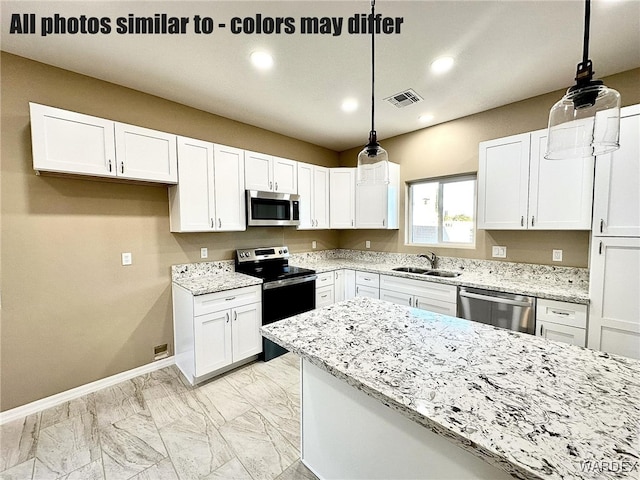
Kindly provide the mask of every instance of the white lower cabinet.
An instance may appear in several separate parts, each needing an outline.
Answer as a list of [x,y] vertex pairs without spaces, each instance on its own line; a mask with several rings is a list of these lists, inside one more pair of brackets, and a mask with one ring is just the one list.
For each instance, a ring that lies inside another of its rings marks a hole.
[[261,290],[260,285],[197,296],[192,295],[188,290],[174,284],[173,290],[174,337],[176,365],[192,385],[252,359],[262,351],[262,338],[259,330],[262,322],[261,303]]
[[638,297],[640,290],[640,237],[593,237],[592,242],[589,293],[590,301],[588,347],[610,353],[640,359],[640,301]]
[[334,303],[334,271],[319,273],[316,280],[316,308],[320,308]]
[[344,283],[344,300],[348,300],[356,297],[356,274],[355,270],[343,269]]
[[536,336],[540,336],[550,340],[571,344],[583,347],[586,347],[587,307],[586,305],[542,299],[538,299],[536,311]]
[[345,270],[337,270],[333,272],[334,274],[334,301],[337,302],[345,300],[346,296],[345,274]]
[[380,298],[380,294],[379,281],[381,275],[367,272],[357,271],[355,273],[355,297],[366,297],[378,299]]
[[394,303],[413,307],[447,315],[455,316],[457,312],[457,286],[425,281],[387,275],[380,275],[380,299]]

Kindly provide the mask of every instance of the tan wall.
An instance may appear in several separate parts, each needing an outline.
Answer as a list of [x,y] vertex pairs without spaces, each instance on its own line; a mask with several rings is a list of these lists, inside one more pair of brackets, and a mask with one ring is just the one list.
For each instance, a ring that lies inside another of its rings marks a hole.
[[[106,118],[326,166],[337,166],[338,153],[102,81],[2,53],[1,222],[1,274],[2,298],[0,407],[2,411],[151,362],[154,344],[173,343],[171,307],[170,265],[199,261],[200,247],[209,247],[209,259],[230,259],[236,247],[287,243],[294,252],[311,250],[311,240],[317,240],[319,249],[337,248],[338,232],[298,232],[289,228],[260,228],[238,233],[170,234],[169,228],[167,188],[40,176],[36,176],[32,168],[28,102],[31,101]],[[121,252],[133,253],[133,266],[123,268],[120,263]]]
[[[565,92],[559,91],[519,102],[446,123],[381,141],[382,146],[388,151],[390,160],[401,165],[401,186],[412,180],[478,171],[478,142],[539,129],[546,128],[550,108]],[[507,245],[507,261],[588,267],[589,232],[570,231],[477,231],[476,249],[425,248],[405,245],[404,217],[405,213],[405,194],[401,191],[400,208],[400,231],[341,231],[339,243],[341,247],[364,250],[366,240],[371,240],[371,250],[414,253],[432,250],[440,255],[473,258],[490,259],[492,245]],[[605,84],[621,92],[623,105],[640,104],[640,68],[605,78]],[[343,166],[354,166],[361,146],[341,153],[339,162]],[[563,262],[551,262],[552,249],[563,249]],[[362,140],[366,140],[365,131]]]

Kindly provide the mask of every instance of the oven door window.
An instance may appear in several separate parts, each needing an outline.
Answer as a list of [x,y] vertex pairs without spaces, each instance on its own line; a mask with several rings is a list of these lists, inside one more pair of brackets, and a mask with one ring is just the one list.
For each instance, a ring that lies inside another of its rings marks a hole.
[[251,217],[255,220],[291,220],[290,205],[289,201],[266,199],[251,199]]

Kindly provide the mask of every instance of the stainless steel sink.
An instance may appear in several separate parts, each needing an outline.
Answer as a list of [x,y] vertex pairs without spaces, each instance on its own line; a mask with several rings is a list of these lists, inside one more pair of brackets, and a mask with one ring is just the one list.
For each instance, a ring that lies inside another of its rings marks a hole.
[[391,270],[402,272],[412,273],[419,274],[426,274],[431,270],[415,267],[396,267],[398,268],[394,268]]
[[448,278],[456,277],[461,275],[461,272],[444,271],[434,270],[430,270],[426,272],[425,271],[424,275],[432,276],[445,277],[450,277]]
[[461,272],[457,272],[440,270],[427,269],[416,267],[396,267],[391,270],[402,272],[418,274],[430,276],[445,277],[451,278],[461,275]]

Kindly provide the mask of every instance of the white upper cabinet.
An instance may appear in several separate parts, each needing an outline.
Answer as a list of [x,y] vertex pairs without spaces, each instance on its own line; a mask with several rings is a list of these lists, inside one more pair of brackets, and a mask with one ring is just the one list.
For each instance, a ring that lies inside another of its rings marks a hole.
[[42,171],[128,179],[172,184],[177,182],[177,169],[176,136],[168,133],[120,123],[51,107],[30,103],[33,158],[33,163],[35,171]]
[[329,216],[330,220],[330,228],[335,229],[350,229],[355,228],[355,204],[356,168],[331,168],[329,173],[330,177],[330,212]]
[[594,196],[593,221],[593,234],[597,236],[640,236],[640,104],[621,109],[620,134],[620,148],[612,153],[597,157]]
[[246,205],[244,178],[244,151],[240,149],[221,145],[214,144],[214,188],[216,215],[215,227],[217,231],[241,231],[246,230]]
[[297,180],[297,162],[295,161],[256,152],[246,151],[245,154],[245,181],[246,189],[251,190],[265,191],[281,193],[290,193],[294,194],[298,193]]
[[527,214],[530,138],[531,134],[527,133],[479,143],[478,194],[478,229],[527,229]]
[[529,188],[528,228],[543,230],[590,230],[591,224],[594,169],[594,157],[559,160],[549,160],[544,158],[547,142],[547,129],[531,132],[531,150]]
[[298,193],[300,196],[300,222],[299,229],[325,229],[329,228],[329,169],[324,167],[298,162],[297,165],[298,187]]
[[546,129],[479,143],[478,196],[478,228],[502,230],[527,229],[552,230],[589,230],[591,226],[592,192],[593,186],[593,158],[585,158],[561,160],[545,160],[544,155],[546,149],[547,133]]
[[179,184],[169,188],[170,211],[170,227],[172,232],[242,231],[246,229],[245,197],[244,192],[244,152],[239,149],[179,136],[178,142]]
[[398,229],[399,209],[399,165],[394,163],[389,162],[389,184],[373,185],[356,185],[356,227],[366,229]]
[[140,127],[116,122],[115,129],[117,172],[117,176],[129,179],[171,183],[177,183],[177,166],[176,135]]

